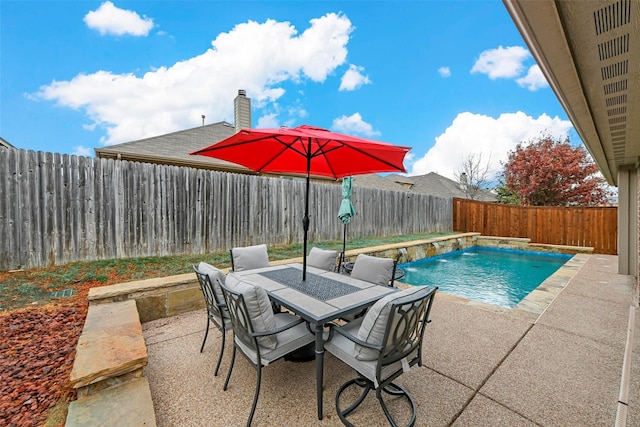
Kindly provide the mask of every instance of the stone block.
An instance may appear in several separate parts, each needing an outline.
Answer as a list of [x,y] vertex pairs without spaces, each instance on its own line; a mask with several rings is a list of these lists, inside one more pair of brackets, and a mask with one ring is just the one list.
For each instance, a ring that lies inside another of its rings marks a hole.
[[147,296],[143,295],[136,299],[136,302],[140,319],[142,323],[167,317],[167,311],[166,302],[167,298],[165,293],[161,295],[149,295]]
[[76,355],[70,378],[71,385],[75,388],[83,387],[102,380],[131,372],[143,367],[147,364],[147,353],[135,300],[126,301],[94,305],[90,304],[84,326],[76,348]]
[[199,309],[204,308],[205,304],[204,298],[199,286],[195,287],[191,287],[170,291],[167,295],[167,315],[172,316]]
[[110,387],[90,396],[82,397],[70,403],[65,426],[69,427],[122,426],[156,426],[155,413],[148,381],[144,376],[118,385]]

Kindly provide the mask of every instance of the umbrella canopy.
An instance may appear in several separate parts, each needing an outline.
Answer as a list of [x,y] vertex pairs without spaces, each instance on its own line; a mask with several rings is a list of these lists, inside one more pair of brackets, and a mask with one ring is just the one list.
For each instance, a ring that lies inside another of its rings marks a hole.
[[303,280],[306,279],[307,234],[309,226],[308,208],[309,198],[309,183],[311,175],[337,179],[352,175],[380,172],[406,172],[403,161],[410,148],[337,133],[317,127],[303,125],[295,128],[263,129],[242,129],[232,136],[205,148],[196,151],[189,154],[204,155],[236,163],[258,172],[294,174],[306,174],[305,213],[303,219],[304,236],[303,273]]

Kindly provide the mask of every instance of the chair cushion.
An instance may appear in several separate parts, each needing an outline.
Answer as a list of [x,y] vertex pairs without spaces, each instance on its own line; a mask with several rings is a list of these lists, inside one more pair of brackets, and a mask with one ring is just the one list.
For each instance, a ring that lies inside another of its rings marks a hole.
[[226,279],[226,275],[224,272],[209,264],[201,261],[198,265],[198,270],[203,273],[207,274],[212,285],[217,298],[220,303],[224,303],[224,297],[221,289],[217,280],[218,278],[224,284]]
[[[270,300],[266,292],[263,288],[254,285],[240,279],[232,273],[228,273],[225,284],[228,288],[233,290],[242,294],[247,308],[251,323],[255,332],[260,332],[269,331],[275,329],[276,323]],[[260,345],[266,348],[273,349],[277,346],[277,339],[275,335],[272,336],[259,337],[258,341]]]
[[[358,331],[358,338],[368,343],[376,345],[382,345],[391,309],[391,302],[424,290],[425,287],[415,286],[401,291],[392,293],[377,301],[367,312]],[[377,350],[364,347],[357,344],[355,346],[355,357],[359,360],[376,360],[380,354]]]
[[310,252],[307,258],[307,264],[314,267],[325,270],[330,271],[335,271],[338,252],[334,250],[327,250],[315,247],[313,247]]
[[[359,360],[354,357],[355,349],[355,342],[340,334],[335,333],[331,339],[325,343],[325,350],[327,351],[353,368],[360,374],[372,381],[377,389],[377,381],[376,374],[377,360]],[[384,379],[399,369],[403,369],[402,362],[398,361],[382,368],[380,379]],[[362,317],[341,327],[347,332],[352,335],[356,335],[361,324]],[[408,357],[411,359],[417,355],[417,349]]]
[[361,254],[356,258],[351,275],[352,277],[381,285],[389,285],[393,273],[394,259],[376,257],[363,254]]
[[267,248],[266,244],[252,246],[232,248],[234,270],[239,271],[248,270],[270,266],[269,262]]
[[[277,338],[277,346],[273,349],[260,348],[261,358],[260,363],[264,366],[314,341],[316,336],[308,330],[305,323],[300,323],[273,336]],[[286,325],[298,319],[298,317],[289,313],[279,313],[275,315],[275,321],[278,328]],[[235,341],[241,348],[244,353],[256,364],[258,363],[256,352],[252,349],[243,344],[239,339]]]

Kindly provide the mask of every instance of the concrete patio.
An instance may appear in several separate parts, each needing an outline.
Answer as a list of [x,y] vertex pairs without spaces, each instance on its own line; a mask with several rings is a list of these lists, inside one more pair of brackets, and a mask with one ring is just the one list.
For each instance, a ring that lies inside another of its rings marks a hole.
[[[409,390],[418,406],[417,426],[640,426],[638,410],[640,398],[640,339],[629,340],[638,324],[638,291],[632,277],[617,275],[617,256],[583,255],[585,262],[578,267],[576,273],[539,316],[524,316],[517,310],[494,310],[441,294],[437,296],[432,312],[432,321],[425,334],[423,367],[415,367],[398,381]],[[144,370],[149,381],[158,426],[245,425],[255,386],[255,372],[239,354],[228,391],[222,390],[231,355],[232,341],[229,333],[220,375],[214,377],[213,372],[220,347],[220,333],[212,328],[203,354],[199,353],[205,326],[204,310],[144,323],[143,329],[148,352],[148,365]],[[325,357],[324,420],[317,420],[316,411],[314,362],[298,363],[281,360],[263,370],[262,388],[253,425],[341,426],[335,411],[334,393],[355,373],[328,353]],[[357,425],[389,425],[372,395],[350,418]]]

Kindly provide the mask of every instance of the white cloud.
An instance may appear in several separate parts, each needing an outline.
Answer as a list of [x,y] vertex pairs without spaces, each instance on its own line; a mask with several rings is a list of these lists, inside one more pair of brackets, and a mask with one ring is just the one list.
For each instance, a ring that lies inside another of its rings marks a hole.
[[261,116],[258,120],[256,128],[279,128],[280,126],[278,119],[276,114],[268,114]]
[[371,124],[364,121],[359,113],[355,113],[350,116],[344,116],[334,119],[332,126],[332,130],[348,134],[357,134],[372,137],[380,134],[380,132],[374,130]]
[[501,162],[505,162],[509,151],[513,150],[519,142],[532,140],[537,138],[543,133],[560,138],[565,138],[572,127],[571,122],[543,114],[536,119],[521,112],[502,114],[497,118],[467,112],[463,112],[458,115],[444,133],[435,138],[435,144],[423,157],[414,161],[410,168],[409,175],[420,175],[432,172],[436,172],[451,179],[455,179],[455,173],[460,169],[463,159],[471,154],[481,154],[483,161],[490,161],[490,170],[494,173],[502,171]]
[[537,63],[529,68],[527,75],[523,77],[516,80],[519,86],[525,87],[531,91],[535,91],[541,88],[548,87],[548,83]]
[[498,78],[515,78],[522,74],[524,67],[523,62],[531,56],[528,50],[520,46],[513,46],[505,48],[501,46],[496,49],[487,50],[481,53],[479,58],[471,69],[471,73],[482,73],[488,75],[490,79],[494,80]]
[[75,148],[75,150],[73,154],[80,156],[87,157],[92,157],[93,155],[93,149],[85,147],[81,145]]
[[[320,83],[346,61],[349,36],[354,27],[346,16],[332,13],[310,21],[311,26],[299,35],[290,23],[271,20],[261,23],[251,21],[237,25],[229,32],[220,34],[212,43],[212,47],[202,54],[171,65],[152,70],[139,77],[133,73],[117,74],[102,70],[91,74],[80,74],[68,81],[55,81],[41,88],[36,97],[53,101],[62,106],[84,111],[95,125],[106,130],[107,136],[101,140],[108,145],[162,134],[199,125],[202,114],[233,122],[233,101],[239,89],[245,89],[255,108],[277,101],[286,91],[279,85],[288,81],[300,84],[307,80]],[[299,108],[298,115],[304,114],[304,108]]]
[[97,31],[102,35],[108,34],[119,35],[147,36],[149,32],[154,26],[153,20],[144,16],[142,17],[134,11],[117,8],[112,2],[106,0],[97,10],[88,12],[83,19],[87,26],[92,29]]
[[438,69],[438,73],[439,73],[441,77],[446,78],[451,76],[451,72],[449,67],[441,67]]
[[354,90],[366,84],[370,84],[371,82],[368,76],[362,74],[364,67],[354,65],[350,65],[349,69],[346,71],[341,80],[339,91],[343,91],[345,90],[349,91]]

